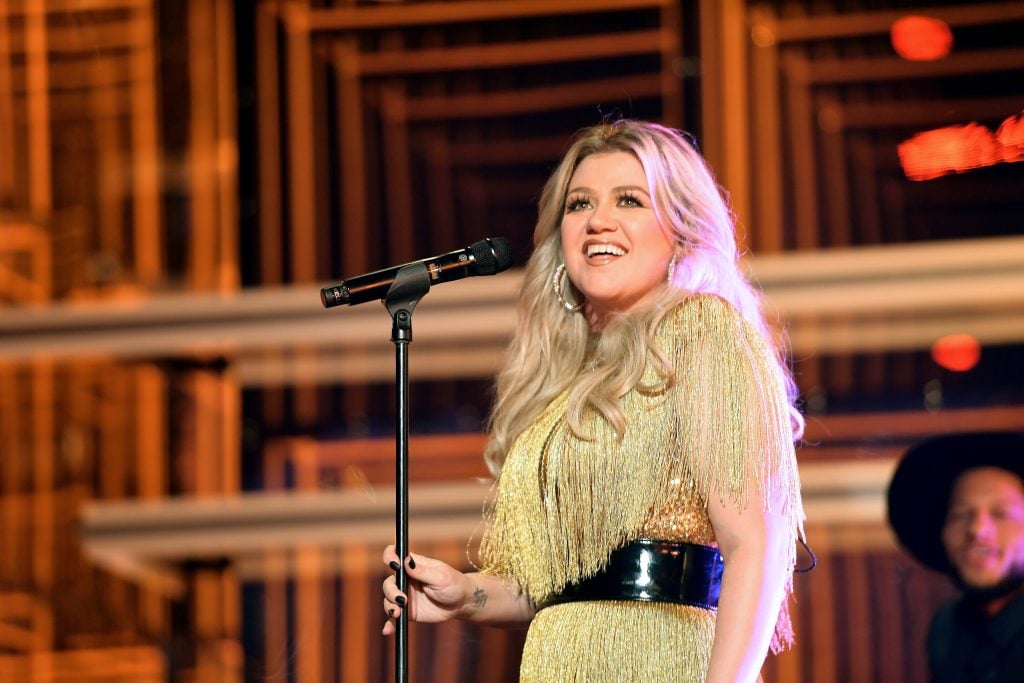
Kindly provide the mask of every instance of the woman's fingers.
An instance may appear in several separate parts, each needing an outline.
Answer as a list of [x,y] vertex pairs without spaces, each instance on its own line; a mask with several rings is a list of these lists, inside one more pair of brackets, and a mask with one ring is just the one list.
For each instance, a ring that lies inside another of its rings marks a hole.
[[[391,571],[399,572],[401,560],[397,554],[395,546],[392,544],[385,547],[382,556],[382,561]],[[417,561],[411,553],[405,558],[406,567],[409,569],[415,569],[417,565]],[[422,560],[424,556],[417,556]]]
[[452,584],[454,571],[449,565],[441,561],[416,554],[410,554],[406,560],[406,572],[408,576],[422,586],[438,589],[444,589]]
[[393,606],[389,608],[385,600],[385,612],[387,613],[388,617],[382,629],[382,635],[388,636],[396,632],[396,623],[401,613],[399,609]]
[[413,620],[424,620],[431,623],[455,618],[458,606],[464,602],[465,582],[463,574],[442,561],[416,554],[405,556],[405,574],[408,580],[405,591],[399,590],[396,573],[402,568],[392,546],[388,546],[382,554],[382,559],[392,572],[387,575],[382,584],[384,611],[391,626],[385,624],[382,631],[386,636],[395,631],[394,621],[404,617]]
[[405,602],[404,597],[398,592],[397,588],[394,584],[394,577],[388,577],[384,583],[385,598],[383,601],[383,607],[384,611],[387,616],[387,620],[382,630],[382,635],[387,636],[395,633],[395,622],[402,616],[402,607],[397,603]]
[[408,598],[399,590],[394,576],[388,576],[383,582],[382,587],[385,598],[385,603],[391,603],[403,607]]
[[385,615],[392,619],[398,619],[402,613],[402,608],[397,604],[386,599],[383,602]]

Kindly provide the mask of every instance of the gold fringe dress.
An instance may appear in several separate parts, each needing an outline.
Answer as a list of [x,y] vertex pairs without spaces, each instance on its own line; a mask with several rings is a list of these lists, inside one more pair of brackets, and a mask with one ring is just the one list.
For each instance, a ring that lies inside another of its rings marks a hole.
[[[538,605],[567,586],[602,570],[612,551],[637,538],[716,545],[706,503],[712,490],[739,507],[780,500],[793,540],[789,567],[794,566],[797,535],[802,533],[803,515],[786,392],[778,364],[763,337],[727,302],[712,295],[693,295],[668,314],[657,331],[657,344],[675,366],[675,383],[657,392],[632,390],[623,398],[627,432],[618,440],[611,426],[595,413],[585,415],[586,440],[574,436],[566,424],[567,393],[555,399],[516,440],[502,467],[481,548],[482,571],[505,577]],[[583,601],[558,604],[539,610],[531,622],[520,668],[520,683],[620,683],[624,681],[704,681],[714,635],[716,611],[666,602]],[[772,642],[773,651],[789,645],[792,635],[785,603]],[[649,364],[642,383],[652,385],[659,379]]]

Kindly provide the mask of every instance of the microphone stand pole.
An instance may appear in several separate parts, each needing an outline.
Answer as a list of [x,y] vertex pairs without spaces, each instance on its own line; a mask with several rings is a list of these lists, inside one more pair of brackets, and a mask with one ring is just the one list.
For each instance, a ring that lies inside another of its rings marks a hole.
[[[412,340],[412,313],[419,300],[430,290],[430,278],[425,264],[418,262],[403,267],[397,273],[394,281],[383,301],[392,318],[392,341],[396,348],[396,380],[397,394],[396,417],[396,551],[400,560],[396,580],[398,589],[407,597],[406,559],[409,553],[408,540],[408,455],[409,407],[408,348]],[[409,600],[396,624],[395,673],[395,683],[408,683],[408,628],[411,603]]]

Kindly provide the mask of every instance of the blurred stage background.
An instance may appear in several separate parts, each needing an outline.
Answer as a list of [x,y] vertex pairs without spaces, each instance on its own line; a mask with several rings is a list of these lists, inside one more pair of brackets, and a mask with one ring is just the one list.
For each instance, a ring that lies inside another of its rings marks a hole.
[[[854,0],[322,0],[7,0],[0,3],[0,681],[372,682],[393,680],[391,643],[381,638],[379,549],[393,538],[393,357],[388,316],[379,306],[323,311],[317,287],[350,275],[451,250],[491,235],[508,235],[520,264],[527,258],[539,189],[575,130],[607,116],[650,118],[692,131],[733,199],[750,265],[788,326],[809,429],[799,454],[817,570],[796,578],[798,646],[765,665],[767,682],[924,681],[923,636],[932,610],[951,590],[899,551],[883,522],[883,493],[896,456],[914,439],[948,430],[1024,427],[1024,163],[1024,3]],[[417,309],[412,347],[412,548],[464,566],[486,488],[480,454],[493,374],[512,326],[518,272],[436,288]],[[514,681],[523,632],[450,624],[411,630],[414,681]]]

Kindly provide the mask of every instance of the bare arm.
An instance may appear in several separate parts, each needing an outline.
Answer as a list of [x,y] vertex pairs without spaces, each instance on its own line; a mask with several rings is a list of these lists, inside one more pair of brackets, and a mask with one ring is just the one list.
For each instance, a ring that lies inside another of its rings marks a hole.
[[724,572],[707,681],[713,683],[755,681],[766,656],[784,595],[791,567],[787,567],[791,534],[783,517],[775,513],[777,505],[770,505],[765,509],[759,496],[753,495],[748,505],[741,510],[729,499],[724,500],[713,491],[709,503],[709,513],[724,562]]
[[[413,621],[435,623],[456,619],[495,625],[508,625],[528,622],[533,617],[535,610],[533,603],[506,579],[488,574],[462,572],[439,560],[413,553],[411,562],[407,561],[408,595],[401,595],[393,575],[386,579],[383,586],[385,612],[390,618],[383,628],[383,635],[389,635],[395,631],[393,619],[397,619],[407,606],[410,610],[410,617]],[[383,556],[384,563],[393,570],[399,560],[392,546],[387,546]]]

